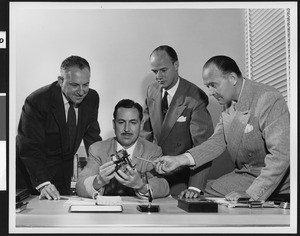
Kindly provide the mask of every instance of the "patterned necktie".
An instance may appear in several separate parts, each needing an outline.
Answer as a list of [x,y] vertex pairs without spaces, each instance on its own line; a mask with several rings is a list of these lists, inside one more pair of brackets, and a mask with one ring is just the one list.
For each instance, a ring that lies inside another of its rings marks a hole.
[[73,150],[74,148],[74,143],[76,135],[76,116],[74,107],[74,103],[70,101],[69,102],[70,106],[68,110],[68,118],[67,123],[69,134],[69,138],[70,144],[69,142],[70,148],[70,150]]
[[168,101],[167,99],[168,93],[166,90],[164,96],[162,100],[161,107],[163,118],[164,119],[168,109]]

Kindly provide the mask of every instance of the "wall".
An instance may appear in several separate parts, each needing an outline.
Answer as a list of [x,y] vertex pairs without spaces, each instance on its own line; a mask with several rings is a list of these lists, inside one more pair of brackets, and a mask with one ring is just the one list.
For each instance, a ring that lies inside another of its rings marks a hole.
[[[235,59],[243,72],[244,68],[244,26],[242,9],[201,9],[195,8],[185,9],[112,9],[93,7],[86,3],[84,9],[79,9],[67,7],[40,7],[25,7],[21,4],[12,6],[10,41],[11,54],[10,93],[12,100],[13,116],[11,122],[16,125],[11,130],[12,135],[16,130],[22,106],[27,95],[36,89],[57,79],[61,62],[70,55],[79,55],[87,59],[91,66],[91,78],[90,87],[98,91],[100,99],[99,122],[102,130],[101,136],[105,139],[113,135],[111,122],[113,109],[116,103],[122,98],[130,98],[144,104],[146,87],[155,80],[150,70],[149,63],[149,55],[154,48],[163,44],[171,45],[177,52],[179,57],[179,74],[194,83],[207,92],[201,80],[202,66],[211,56],[219,54],[227,55]],[[215,125],[220,114],[220,106],[211,98],[209,108]],[[227,165],[228,159],[224,159]]]

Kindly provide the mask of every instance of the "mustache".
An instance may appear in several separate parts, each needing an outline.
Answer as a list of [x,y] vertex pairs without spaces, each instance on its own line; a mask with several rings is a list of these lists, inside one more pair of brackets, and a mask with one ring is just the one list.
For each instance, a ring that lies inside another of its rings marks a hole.
[[133,135],[133,133],[129,132],[124,132],[120,134],[124,135]]

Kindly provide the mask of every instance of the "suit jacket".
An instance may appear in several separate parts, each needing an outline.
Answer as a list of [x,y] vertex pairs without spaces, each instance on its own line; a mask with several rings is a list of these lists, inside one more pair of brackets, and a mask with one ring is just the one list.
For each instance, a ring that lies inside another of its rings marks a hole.
[[[162,155],[161,148],[154,144],[142,138],[138,138],[133,154],[131,162],[139,172],[146,173],[148,177],[150,185],[152,189],[154,198],[164,197],[169,194],[169,186],[166,180],[155,172],[154,167],[151,163],[135,158],[136,157],[140,157],[149,160],[154,160],[158,157]],[[90,146],[88,159],[87,160],[87,164],[79,175],[76,187],[77,195],[85,197],[92,197],[92,193],[89,191],[87,189],[85,181],[89,177],[98,175],[100,166],[105,163],[111,161],[111,156],[116,154],[117,143],[115,138],[111,138],[104,141],[97,142]],[[125,186],[117,182],[118,181],[114,178],[109,182],[113,182],[118,185],[108,192],[106,188],[104,192],[104,195],[135,195],[135,193],[132,189]],[[94,177],[93,177],[91,182],[89,180],[88,189],[91,189],[93,183]],[[112,186],[110,184],[106,185],[105,188],[110,187]]]
[[71,177],[73,173],[73,163],[74,155],[80,144],[83,139],[86,150],[94,142],[101,140],[100,133],[100,128],[97,120],[98,116],[99,96],[95,90],[90,89],[84,100],[83,100],[78,109],[77,133],[74,148],[70,149],[68,142],[67,128],[66,121],[65,110],[62,97],[61,89],[57,81],[37,90],[27,97],[23,108],[18,128],[17,141],[17,165],[22,169],[16,173],[19,174],[23,171],[25,175],[29,174],[30,178],[29,184],[35,187],[44,182],[49,181],[55,185],[61,194],[69,194]]
[[211,185],[213,189],[225,195],[232,191],[244,191],[256,200],[266,200],[275,190],[279,192],[289,192],[289,171],[290,155],[289,151],[290,129],[289,111],[286,103],[281,94],[272,87],[245,79],[245,83],[239,100],[236,106],[236,111],[231,112],[232,106],[225,108],[221,115],[220,120],[216,127],[214,134],[205,142],[201,145],[192,149],[189,151],[194,158],[197,167],[205,163],[212,160],[217,157],[227,148],[235,165],[235,169],[233,172],[223,176],[218,179]]
[[[146,106],[144,110],[144,128],[142,134],[143,137],[158,144],[162,149],[164,155],[178,155],[183,153],[189,149],[198,145],[207,140],[213,134],[213,126],[211,117],[207,109],[209,101],[207,95],[202,90],[192,83],[180,77],[179,85],[170,104],[164,120],[162,118],[161,106],[162,94],[162,88],[157,82],[149,86],[147,91]],[[204,190],[211,163],[208,164],[190,172],[189,168],[182,169],[178,172],[166,177],[168,179],[171,189],[171,195],[177,195],[189,185]]]

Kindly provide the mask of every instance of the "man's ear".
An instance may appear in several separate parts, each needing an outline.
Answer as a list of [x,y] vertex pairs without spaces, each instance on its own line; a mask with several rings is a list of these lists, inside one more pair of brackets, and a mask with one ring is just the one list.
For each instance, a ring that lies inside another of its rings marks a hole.
[[176,71],[178,71],[179,65],[179,61],[178,60],[174,62],[174,66]]
[[115,120],[113,118],[112,122],[113,128],[115,132]]
[[144,120],[142,118],[140,127],[139,131],[141,132],[143,130],[144,124]]
[[231,72],[229,75],[229,80],[232,84],[234,87],[236,85],[238,78],[236,74],[237,73]]
[[61,86],[62,86],[64,79],[62,76],[58,76],[58,82],[60,85]]

